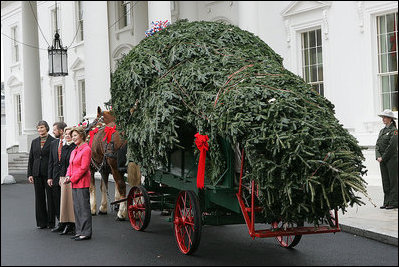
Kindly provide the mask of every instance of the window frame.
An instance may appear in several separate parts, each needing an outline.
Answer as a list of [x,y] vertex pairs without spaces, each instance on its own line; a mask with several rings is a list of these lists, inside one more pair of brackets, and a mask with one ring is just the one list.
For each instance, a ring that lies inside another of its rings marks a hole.
[[[60,28],[61,22],[61,10],[60,5],[61,4],[57,3],[57,6],[55,4],[50,7],[50,25],[49,30],[50,28],[50,34],[51,40],[52,40],[56,32],[56,28],[55,30],[56,24],[55,22],[57,18],[58,32],[61,37],[61,26]],[[57,16],[55,19],[55,10],[57,8]]]
[[[299,36],[298,41],[298,46],[300,53],[299,62],[300,64],[299,71],[301,74],[301,76],[307,84],[311,85],[314,90],[321,95],[325,97],[325,88],[324,61],[323,52],[324,54],[323,43],[323,31],[321,25],[317,25],[312,27],[302,29],[297,32]],[[304,48],[303,43],[304,34],[309,35],[310,32],[316,32],[315,39],[315,46],[310,47],[309,40],[311,38],[308,38],[308,47]],[[316,81],[308,81],[307,78],[311,79],[310,78],[311,72],[311,66],[316,66]],[[310,53],[312,49],[316,49],[316,63],[311,65]],[[305,66],[306,62],[304,59],[306,48],[308,51],[308,65]],[[317,35],[317,31],[320,31],[320,38],[321,44],[322,45],[318,46],[317,38],[318,39]],[[318,60],[318,49],[320,46],[321,52],[320,51],[321,58],[321,64]],[[305,77],[304,69],[309,68],[309,73],[308,77]],[[319,81],[319,70],[321,68],[323,79]],[[322,94],[320,94],[320,87],[322,87]],[[317,89],[314,88],[315,84],[319,88]]]
[[81,79],[77,80],[79,99],[79,112],[80,110],[79,117],[80,121],[84,120],[83,119],[87,114],[87,107],[86,96],[85,83],[85,79]]
[[79,28],[79,32],[77,34],[76,42],[79,43],[84,41],[84,24],[83,11],[84,13],[83,5],[82,1],[75,1],[75,20],[76,30],[77,32]]
[[[131,27],[132,23],[132,1],[116,1],[117,7],[117,20],[119,20],[117,24],[118,25],[117,29],[120,30]],[[125,19],[122,19],[122,14],[124,14]],[[125,15],[126,10],[128,10],[128,11]],[[123,24],[121,23],[124,21],[125,23]],[[128,9],[127,6],[127,5],[129,5]],[[121,24],[124,25],[122,27]]]
[[[54,86],[55,94],[55,106],[56,110],[55,114],[56,118],[56,121],[65,121],[65,114],[64,110],[65,104],[65,99],[64,88],[62,84],[58,84]],[[61,94],[58,93],[62,92],[61,93]]]
[[[398,94],[398,89],[396,86],[396,91],[391,91],[391,77],[396,77],[396,82],[398,79],[398,35],[397,37],[398,31],[397,27],[398,21],[398,10],[391,10],[379,14],[375,14],[373,18],[375,30],[373,37],[376,43],[376,49],[375,51],[377,67],[376,68],[376,72],[378,88],[379,110],[381,111],[388,108],[396,112],[399,110],[397,106],[395,111],[392,106],[392,94]],[[389,71],[389,60],[388,56],[390,53],[387,49],[384,53],[381,49],[381,36],[384,36],[386,48],[388,48],[388,37],[390,33],[396,33],[396,71]],[[387,32],[387,20],[386,22],[387,15],[392,15],[390,14],[394,14],[394,28],[396,20],[396,29],[392,32]],[[381,33],[380,30],[379,18],[385,17],[385,32]],[[384,92],[383,88],[384,77],[388,77],[388,90],[390,91]],[[387,71],[383,72],[381,62],[381,56],[386,57],[386,70]],[[388,107],[384,105],[384,95],[389,95],[389,102]]]
[[15,64],[19,63],[20,61],[19,45],[17,41],[16,41],[18,38],[18,25],[14,25],[10,28],[11,30],[11,39],[12,37],[11,43],[12,59],[12,63]]
[[22,135],[22,98],[20,93],[14,95],[15,101],[15,115],[16,123],[17,133],[19,136]]

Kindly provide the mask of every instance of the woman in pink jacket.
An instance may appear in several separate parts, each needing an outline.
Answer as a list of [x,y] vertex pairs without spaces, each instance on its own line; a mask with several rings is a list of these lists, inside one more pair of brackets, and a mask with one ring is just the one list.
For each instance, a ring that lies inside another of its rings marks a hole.
[[64,183],[72,182],[72,193],[74,205],[75,221],[75,231],[76,235],[72,238],[76,241],[90,239],[92,234],[92,217],[90,207],[90,195],[89,191],[91,175],[90,174],[91,149],[88,144],[84,142],[86,135],[82,127],[76,127],[71,130],[72,140],[77,146],[71,153],[70,158],[70,162]]

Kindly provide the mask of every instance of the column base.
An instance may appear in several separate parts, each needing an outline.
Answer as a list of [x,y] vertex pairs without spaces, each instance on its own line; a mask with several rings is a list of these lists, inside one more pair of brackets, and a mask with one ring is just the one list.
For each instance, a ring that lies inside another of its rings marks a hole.
[[29,153],[31,145],[32,140],[38,137],[38,136],[37,132],[36,134],[24,134],[20,136],[19,136],[18,140],[19,146],[19,152],[25,152]]

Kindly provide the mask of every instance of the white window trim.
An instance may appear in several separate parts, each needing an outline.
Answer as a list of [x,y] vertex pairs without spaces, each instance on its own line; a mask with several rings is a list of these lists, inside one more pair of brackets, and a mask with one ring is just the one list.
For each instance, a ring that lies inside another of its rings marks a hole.
[[[18,42],[11,39],[11,67],[17,66],[21,61],[21,48],[19,43]],[[13,23],[15,24],[10,25],[10,35],[13,39],[18,40],[19,38],[20,27],[19,26],[17,23]],[[15,60],[14,49],[14,43],[15,41],[18,48],[18,61]],[[16,36],[13,36],[13,29],[16,28]]]
[[[82,29],[79,29],[79,33],[76,33],[77,29],[78,30],[80,19],[79,21],[78,3],[80,1],[74,1],[74,30],[75,28],[74,34],[77,34],[76,38],[74,42],[76,46],[81,45],[83,42],[84,44],[84,36],[82,40],[80,38],[80,32]],[[81,9],[84,10],[83,7],[83,3],[81,3]],[[85,35],[84,32],[84,26],[83,28],[83,36]],[[84,16],[82,19],[84,25]],[[82,0],[81,2],[83,2]]]
[[64,123],[66,120],[66,95],[64,83],[54,83],[53,86],[53,90],[52,90],[54,94],[53,93],[54,101],[54,121],[59,121],[58,106],[58,96],[57,87],[60,86],[62,87],[63,103],[63,117]]
[[[21,135],[23,134],[23,118],[22,104],[23,102],[22,97],[22,93],[15,93],[13,98],[14,98],[13,100],[15,108],[15,129],[16,135],[20,136]],[[20,122],[21,132],[19,132],[18,113],[18,108],[19,110],[18,104],[18,100],[17,102],[18,97],[19,95],[20,101],[20,106],[21,120]]]
[[[298,50],[300,54],[299,59],[299,63],[298,67],[299,67],[298,73],[300,73],[299,76],[301,76],[304,80],[306,82],[306,79],[304,77],[303,68],[304,66],[302,48],[302,34],[308,32],[319,30],[321,31],[321,36],[322,46],[321,44],[322,50],[322,62],[321,64],[323,68],[323,79],[321,82],[323,85],[323,96],[325,96],[325,83],[324,76],[325,78],[324,71],[324,56],[323,58],[324,50],[324,46],[323,33],[320,25],[319,27],[315,26],[311,26],[313,27],[307,29],[303,29],[297,32],[299,35],[298,44],[299,42],[299,50]],[[307,82],[309,85],[313,86],[313,84],[320,84],[320,80],[315,82]],[[310,49],[309,52],[310,54]],[[317,53],[316,56],[317,58]]]
[[79,113],[78,115],[79,121],[82,121],[82,119],[86,118],[87,112],[87,93],[85,97],[86,103],[85,102],[86,109],[86,114],[84,117],[83,114],[82,95],[81,87],[79,86],[81,81],[84,81],[85,85],[85,94],[86,92],[86,81],[84,77],[79,77],[76,81],[77,90],[78,94],[78,98],[79,108],[78,107]]
[[[373,113],[376,114],[380,113],[382,109],[382,90],[379,78],[378,59],[378,51],[377,28],[377,17],[389,13],[398,12],[397,3],[386,3],[370,8],[366,8],[365,11],[366,15],[365,20],[365,26],[370,27],[368,39],[371,45],[372,61],[371,59],[372,67],[372,80],[373,88],[374,109]],[[398,117],[398,110],[393,113]],[[364,30],[367,32],[367,29]]]
[[318,29],[321,29],[322,47],[323,69],[323,83],[324,97],[328,99],[330,95],[328,83],[328,79],[326,74],[328,71],[328,64],[326,64],[328,61],[327,55],[325,29],[324,30],[325,25],[324,18],[314,20],[305,22],[291,25],[289,25],[290,30],[290,36],[295,36],[289,41],[293,43],[290,50],[291,56],[291,67],[292,71],[303,78],[302,60],[302,56],[301,37],[302,33]]
[[[49,30],[50,40],[52,40],[54,39],[55,29],[53,29],[52,18],[52,13],[54,9],[55,11],[55,3],[48,7],[49,13]],[[57,2],[58,11],[57,15],[58,19],[58,23],[59,33],[61,37],[62,29],[62,25],[61,6],[60,2]]]
[[[120,21],[116,22],[115,25],[114,26],[116,39],[119,40],[119,36],[123,33],[129,31],[132,36],[134,35],[134,15],[133,15],[135,8],[133,7],[134,5],[134,1],[130,1],[131,6],[130,15],[130,24],[120,29],[119,26]],[[119,8],[119,3],[124,1],[114,1],[115,17],[115,21],[118,21],[116,20],[120,19]]]

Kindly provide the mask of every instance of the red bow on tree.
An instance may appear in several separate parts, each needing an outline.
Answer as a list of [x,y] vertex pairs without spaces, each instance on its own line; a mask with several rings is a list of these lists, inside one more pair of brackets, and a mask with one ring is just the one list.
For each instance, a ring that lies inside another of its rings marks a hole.
[[108,126],[104,129],[105,135],[103,139],[104,142],[107,138],[107,143],[109,143],[111,141],[112,135],[115,131],[116,133],[116,124],[114,127],[110,127]]
[[90,131],[89,133],[90,139],[89,144],[90,148],[92,147],[92,143],[94,139],[95,134],[100,130],[98,128],[94,128],[96,129]]
[[206,151],[209,150],[209,146],[207,142],[208,142],[209,139],[207,135],[201,135],[199,133],[195,134],[196,139],[195,142],[197,146],[197,147],[200,151],[200,156],[198,165],[197,178],[197,188],[203,189],[204,187],[204,179],[205,169]]

